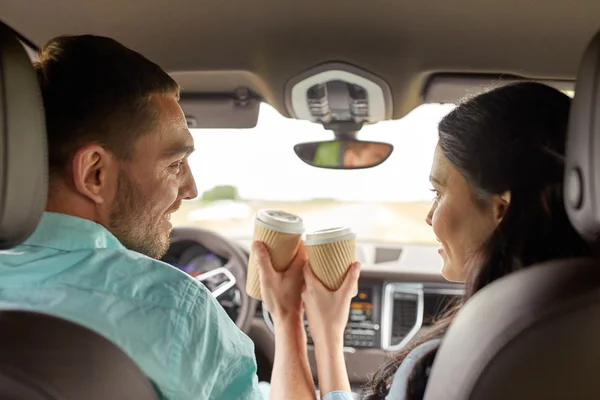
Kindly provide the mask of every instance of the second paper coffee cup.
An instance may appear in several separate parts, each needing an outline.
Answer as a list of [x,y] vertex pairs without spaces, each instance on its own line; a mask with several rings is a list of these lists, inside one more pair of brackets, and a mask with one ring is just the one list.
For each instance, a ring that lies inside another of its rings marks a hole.
[[[304,242],[309,261],[313,272],[318,279],[329,289],[333,291],[338,290],[343,283],[349,268],[356,260],[356,236],[350,228],[334,228],[308,233]],[[359,291],[356,285],[355,290],[355,294]]]
[[[303,222],[301,218],[293,214],[277,210],[260,210],[255,217],[254,238],[255,241],[260,241],[265,243],[269,251],[274,269],[278,271],[283,271],[288,267],[295,256],[301,243],[302,235],[304,231]],[[258,300],[262,300],[258,268],[256,258],[251,250],[249,260],[246,287],[246,291],[248,295]]]

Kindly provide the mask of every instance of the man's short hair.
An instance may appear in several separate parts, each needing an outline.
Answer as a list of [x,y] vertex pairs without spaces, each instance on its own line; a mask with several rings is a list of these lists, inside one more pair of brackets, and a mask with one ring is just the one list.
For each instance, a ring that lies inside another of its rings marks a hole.
[[364,142],[358,141],[349,141],[351,142],[346,142],[344,143],[346,152],[347,151],[351,151],[357,153],[355,154],[359,154],[368,147],[371,145]]
[[109,38],[90,35],[77,36],[61,36],[49,41],[40,52],[40,61],[36,64],[45,108],[49,150],[49,164],[51,177],[62,174],[69,169],[75,150],[86,144],[97,143],[102,145],[118,157],[124,159],[131,157],[135,143],[140,136],[152,131],[157,117],[149,102],[152,94],[168,94],[179,98],[180,89],[176,82],[157,65],[136,52]]

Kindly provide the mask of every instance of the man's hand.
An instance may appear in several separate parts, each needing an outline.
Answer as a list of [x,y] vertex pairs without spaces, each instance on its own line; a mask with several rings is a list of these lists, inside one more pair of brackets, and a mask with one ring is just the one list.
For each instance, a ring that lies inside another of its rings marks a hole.
[[297,254],[286,271],[282,272],[278,272],[273,268],[269,252],[264,243],[258,241],[253,243],[253,251],[256,255],[258,264],[262,298],[268,309],[275,324],[280,323],[286,323],[290,321],[298,322],[302,322],[303,314],[302,298],[301,297],[304,284],[303,270],[307,262],[307,258],[306,253],[302,244],[298,250]]
[[275,357],[271,381],[271,388],[270,399],[275,400],[285,399],[294,400],[315,400],[315,389],[309,364],[307,354],[306,334],[304,329],[302,300],[301,295],[304,285],[303,270],[307,263],[306,253],[301,245],[296,256],[286,271],[278,272],[273,268],[269,252],[265,245],[259,242],[253,242],[253,250],[256,256],[259,270],[262,297],[272,317],[275,327]]

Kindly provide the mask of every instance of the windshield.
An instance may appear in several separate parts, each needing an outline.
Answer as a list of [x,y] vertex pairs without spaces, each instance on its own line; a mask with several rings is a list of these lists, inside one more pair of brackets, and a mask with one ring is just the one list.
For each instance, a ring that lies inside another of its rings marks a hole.
[[424,221],[433,197],[428,179],[434,150],[437,142],[437,123],[455,106],[447,104],[428,104],[420,106],[403,119],[383,122],[364,127],[358,135],[359,139],[393,143],[394,150],[389,159],[377,167],[361,170],[331,170],[312,167],[301,161],[294,152],[293,146],[301,142],[332,139],[333,135],[317,124],[283,117],[268,104],[262,103],[257,126],[252,129],[191,129],[197,149],[189,161],[199,192],[198,199],[184,203],[179,211],[171,217],[174,226],[193,225],[216,231],[233,239],[251,238],[253,233],[253,217],[257,210],[264,208],[282,209],[303,217],[307,230],[344,226],[353,228],[361,240],[413,244],[436,244],[436,238]]

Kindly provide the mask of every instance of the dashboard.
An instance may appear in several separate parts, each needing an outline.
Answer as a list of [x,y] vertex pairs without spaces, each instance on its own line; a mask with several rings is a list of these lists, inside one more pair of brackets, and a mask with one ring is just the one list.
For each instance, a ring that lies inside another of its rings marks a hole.
[[[357,247],[357,257],[362,263],[358,294],[351,303],[344,339],[347,365],[351,382],[358,387],[389,358],[389,353],[400,349],[420,332],[428,329],[436,318],[462,296],[464,289],[462,285],[447,283],[440,274],[441,262],[435,246],[414,246],[358,242]],[[202,244],[191,240],[174,242],[163,260],[194,277],[218,268],[231,267],[229,260],[210,250]],[[247,333],[255,343],[259,379],[269,381],[274,359],[274,327],[267,308],[259,301]],[[235,322],[244,296],[243,287],[235,286],[216,299]],[[305,319],[311,369],[316,375],[316,366],[312,339]],[[202,282],[210,290],[220,285],[222,276],[216,275]],[[251,239],[234,240],[247,259]]]

